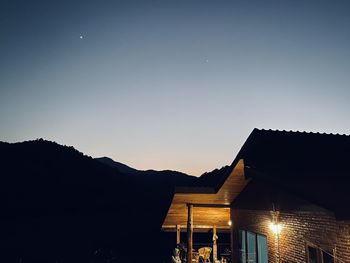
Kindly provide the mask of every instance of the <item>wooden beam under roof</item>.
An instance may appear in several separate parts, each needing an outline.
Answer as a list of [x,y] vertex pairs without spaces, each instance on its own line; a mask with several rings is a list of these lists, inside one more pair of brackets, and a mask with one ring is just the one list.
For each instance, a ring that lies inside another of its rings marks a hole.
[[[194,232],[200,232],[209,233],[213,231],[213,226],[209,225],[195,225],[194,223],[193,228]],[[224,233],[229,233],[230,231],[231,227],[227,225],[223,226],[216,226],[217,232]],[[176,226],[172,225],[164,225],[162,229],[165,232],[176,232]],[[183,232],[187,232],[187,225],[181,225],[180,227],[180,231]]]
[[[213,225],[217,225],[218,232],[222,230],[228,230],[231,228],[228,224],[230,217],[230,205],[247,184],[249,182],[244,175],[244,161],[240,159],[220,189],[216,192],[209,193],[208,189],[205,194],[194,187],[192,193],[189,188],[186,188],[186,193],[182,193],[176,192],[173,197],[170,207],[163,223],[162,228],[165,231],[177,231],[173,226],[180,225],[182,230],[186,230],[187,222],[187,204],[193,204],[193,225],[196,230],[196,226],[205,226],[205,228],[199,227],[197,229],[205,230],[207,231],[211,230]],[[183,229],[182,226],[186,226]]]
[[189,203],[186,205],[192,205],[194,207],[201,207],[216,208],[230,208],[230,205],[220,204],[204,204],[198,203],[200,204],[196,203]]

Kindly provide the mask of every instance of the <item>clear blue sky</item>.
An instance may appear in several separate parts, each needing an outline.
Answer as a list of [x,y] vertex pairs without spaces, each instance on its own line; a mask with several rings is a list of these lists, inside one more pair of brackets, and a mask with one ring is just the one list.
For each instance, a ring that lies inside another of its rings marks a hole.
[[203,0],[117,1],[67,1],[33,1],[0,0],[0,140],[12,142],[39,138],[43,138],[70,145],[91,156],[107,156],[139,169],[173,169],[196,175],[230,163],[253,128],[263,128],[340,133],[350,133],[350,1],[282,1],[207,1]]

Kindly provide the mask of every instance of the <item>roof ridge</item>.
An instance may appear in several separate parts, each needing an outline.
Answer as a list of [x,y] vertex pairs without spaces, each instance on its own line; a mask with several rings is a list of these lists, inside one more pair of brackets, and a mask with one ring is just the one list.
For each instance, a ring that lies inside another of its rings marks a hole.
[[321,132],[306,131],[290,130],[283,130],[273,129],[255,128],[254,130],[261,132],[270,132],[279,133],[296,134],[302,134],[319,135],[324,135],[339,136],[343,136],[350,137],[350,134],[333,133]]

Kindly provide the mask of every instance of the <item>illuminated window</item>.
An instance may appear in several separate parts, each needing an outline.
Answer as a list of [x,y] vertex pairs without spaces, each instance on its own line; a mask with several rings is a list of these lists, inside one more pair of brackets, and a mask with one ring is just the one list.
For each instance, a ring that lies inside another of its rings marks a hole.
[[261,235],[253,232],[243,230],[239,230],[239,259],[240,263],[268,263],[267,246],[267,239],[265,235]]

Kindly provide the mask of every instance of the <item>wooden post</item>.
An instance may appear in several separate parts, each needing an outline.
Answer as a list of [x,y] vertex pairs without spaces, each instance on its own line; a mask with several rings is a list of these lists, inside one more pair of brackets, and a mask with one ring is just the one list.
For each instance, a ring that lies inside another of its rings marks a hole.
[[187,230],[187,263],[192,263],[192,258],[193,240],[193,206],[192,204],[188,204],[188,211]]
[[213,263],[216,263],[217,259],[217,242],[218,236],[216,234],[216,225],[214,225],[213,228]]
[[179,245],[181,241],[180,236],[181,238],[181,230],[180,225],[176,225],[176,245]]

